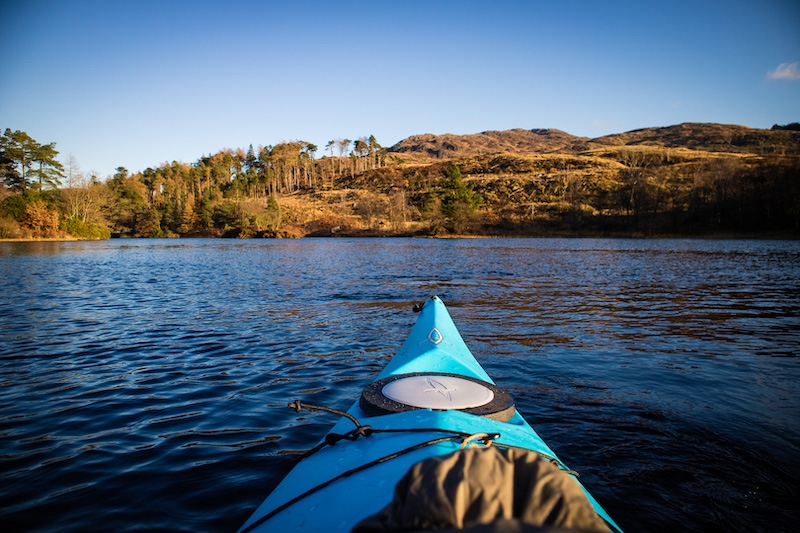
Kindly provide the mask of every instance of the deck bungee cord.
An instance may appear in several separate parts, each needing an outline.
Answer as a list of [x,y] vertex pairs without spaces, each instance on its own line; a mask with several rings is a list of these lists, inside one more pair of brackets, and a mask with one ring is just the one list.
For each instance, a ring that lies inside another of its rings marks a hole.
[[[460,450],[472,446],[487,447],[493,445],[503,448],[513,448],[530,451],[524,448],[497,442],[502,436],[498,433],[479,433],[475,434],[438,428],[392,428],[378,429],[360,423],[357,418],[343,411],[333,408],[305,403],[297,399],[286,406],[299,413],[304,411],[311,412],[319,411],[341,416],[353,422],[356,428],[344,434],[328,433],[322,442],[302,455],[302,459],[308,457],[326,447],[334,445],[342,441],[354,441],[360,437],[367,438],[377,433],[446,433],[450,435],[424,441],[400,450],[339,474],[332,478],[315,486],[281,505],[241,530],[240,533],[247,533],[289,507],[298,503],[313,494],[339,480],[428,446],[461,439]],[[556,458],[539,452],[535,453],[566,473],[579,478],[579,473],[566,467]]]
[[[303,500],[339,480],[426,447],[450,441],[462,440],[462,446],[467,443],[479,441],[484,438],[490,444],[492,438],[499,438],[499,434],[487,435],[489,434],[472,435],[460,432],[438,429],[413,428],[409,429],[382,429],[375,430],[367,426],[358,425],[350,434],[336,435],[329,442],[327,438],[322,442],[303,456],[305,458],[328,446],[332,446],[343,440],[353,441],[360,437],[369,437],[375,433],[422,432],[436,432],[451,433],[449,435],[425,441],[400,450],[341,473],[324,482],[314,486],[306,491],[276,508],[246,527],[240,530],[240,533],[247,533],[291,506]],[[328,408],[319,408],[314,410],[335,411]]]
[[331,446],[343,440],[353,441],[361,437],[366,438],[378,433],[450,433],[453,437],[465,439],[460,448],[483,442],[483,446],[493,445],[503,448],[513,448],[532,451],[561,470],[576,477],[580,477],[579,473],[566,467],[559,459],[544,453],[518,446],[497,442],[501,437],[501,433],[470,433],[439,428],[374,428],[369,425],[363,425],[353,416],[343,411],[333,408],[305,403],[299,400],[295,400],[286,406],[299,413],[304,409],[309,412],[320,411],[341,416],[353,422],[356,428],[344,434],[327,433],[323,441],[311,449],[301,454],[301,459],[312,455],[327,446]]

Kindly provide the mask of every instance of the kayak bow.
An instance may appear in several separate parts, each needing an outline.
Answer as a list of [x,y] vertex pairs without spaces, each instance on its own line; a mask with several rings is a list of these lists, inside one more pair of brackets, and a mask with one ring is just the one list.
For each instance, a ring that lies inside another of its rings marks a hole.
[[[243,525],[239,533],[282,531],[349,531],[362,519],[379,511],[392,500],[395,485],[413,465],[427,458],[448,455],[460,449],[470,438],[500,447],[521,448],[535,452],[575,477],[516,410],[510,395],[497,386],[469,351],[441,299],[433,295],[419,307],[420,314],[406,341],[384,369],[333,427],[322,441],[297,464]],[[591,505],[612,531],[619,531],[618,526],[584,487],[580,485]],[[305,406],[295,402],[297,410]]]

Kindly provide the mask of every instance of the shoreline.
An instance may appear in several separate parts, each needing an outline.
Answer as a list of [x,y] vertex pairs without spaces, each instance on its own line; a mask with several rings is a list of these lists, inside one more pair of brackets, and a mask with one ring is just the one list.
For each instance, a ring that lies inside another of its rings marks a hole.
[[274,240],[315,238],[330,239],[380,239],[391,238],[438,239],[450,240],[455,239],[581,239],[624,239],[663,240],[677,239],[700,240],[800,240],[800,235],[789,233],[770,233],[748,234],[726,233],[692,234],[666,234],[648,235],[637,233],[624,234],[620,233],[611,234],[581,233],[545,233],[533,235],[511,234],[463,234],[429,235],[414,233],[384,233],[342,232],[335,234],[325,234],[315,233],[293,237],[266,237],[262,236],[244,237],[230,237],[193,235],[169,237],[112,237],[108,239],[48,238],[28,238],[18,239],[0,238],[0,243],[80,242],[91,241],[141,239],[150,240],[165,239],[193,239],[197,238],[227,240]]
[[73,238],[58,237],[56,238],[22,238],[18,239],[4,238],[0,238],[0,242],[73,242],[82,240],[83,239]]

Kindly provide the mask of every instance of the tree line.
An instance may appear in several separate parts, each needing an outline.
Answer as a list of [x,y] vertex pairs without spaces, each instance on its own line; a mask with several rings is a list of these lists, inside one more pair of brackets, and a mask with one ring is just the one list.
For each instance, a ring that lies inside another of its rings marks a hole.
[[697,235],[728,232],[733,234],[772,233],[800,236],[800,158],[796,156],[769,155],[754,157],[721,154],[689,161],[671,160],[669,150],[632,149],[621,160],[625,166],[621,172],[616,194],[610,199],[619,206],[616,217],[605,217],[614,221],[618,227],[631,229],[642,234],[682,234]]
[[114,175],[104,181],[95,176],[86,176],[72,156],[66,167],[56,159],[55,143],[40,144],[23,131],[6,129],[0,140],[0,178],[3,184],[0,214],[0,238],[29,237],[55,237],[62,233],[84,238],[100,238],[110,236],[160,237],[193,234],[219,234],[244,229],[246,234],[273,231],[281,224],[277,196],[304,190],[333,189],[338,178],[382,167],[386,160],[386,151],[372,135],[354,140],[339,137],[326,144],[330,156],[316,159],[317,145],[304,141],[292,141],[246,149],[226,149],[201,158],[193,164],[173,162],[132,174],[126,168],[118,167]]
[[[22,131],[7,128],[0,138],[0,180],[4,186],[0,188],[0,238],[61,237],[68,235],[81,238],[109,238],[110,232],[102,213],[104,186],[96,177],[87,180],[79,169],[75,160],[71,156],[67,168],[57,159],[56,142],[41,144]],[[68,178],[68,186],[61,189],[62,181]]]

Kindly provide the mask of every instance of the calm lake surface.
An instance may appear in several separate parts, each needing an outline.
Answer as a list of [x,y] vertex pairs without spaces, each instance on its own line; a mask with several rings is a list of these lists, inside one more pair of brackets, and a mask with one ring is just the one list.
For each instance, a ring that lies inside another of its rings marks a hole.
[[311,448],[336,419],[326,414],[298,415],[284,407],[292,399],[346,409],[398,349],[416,319],[410,306],[435,293],[445,301],[468,346],[496,381],[514,396],[518,409],[626,531],[795,531],[800,512],[800,241],[536,239],[447,240],[409,239],[196,240],[188,239],[50,243],[0,243],[0,529],[7,531],[235,531],[298,459],[289,452]]

